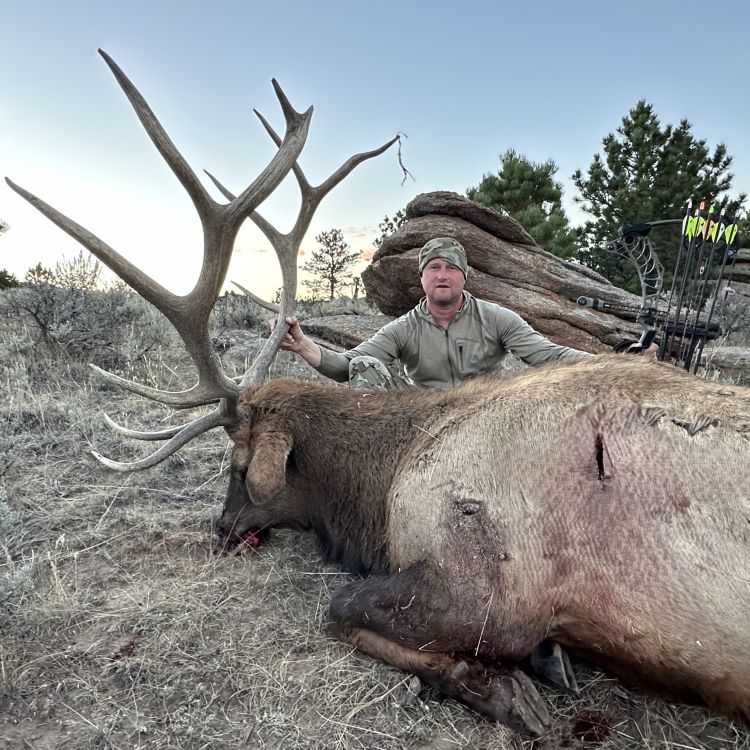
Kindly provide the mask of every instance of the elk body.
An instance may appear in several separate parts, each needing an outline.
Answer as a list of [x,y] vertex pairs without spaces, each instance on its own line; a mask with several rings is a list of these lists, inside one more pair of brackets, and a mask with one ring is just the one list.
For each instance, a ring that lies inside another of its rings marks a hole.
[[232,478],[219,530],[225,535],[283,527],[313,529],[328,557],[369,576],[338,591],[331,605],[331,624],[336,636],[387,662],[395,664],[486,713],[532,733],[542,732],[545,714],[532,687],[515,667],[546,637],[632,683],[679,701],[701,700],[724,714],[750,719],[750,390],[700,381],[670,366],[612,354],[504,380],[477,380],[453,391],[368,394],[291,381],[278,381],[246,391],[240,400],[249,418],[233,436]]
[[[298,250],[319,201],[360,163],[387,150],[397,137],[375,150],[353,156],[317,187],[309,184],[298,163],[313,112],[297,113],[274,82],[287,127],[282,139],[263,117],[259,118],[279,150],[263,171],[237,198],[213,179],[228,203],[214,202],[167,135],[139,92],[110,58],[102,53],[154,144],[191,197],[204,229],[204,261],[196,287],[185,297],[172,294],[91,233],[11,181],[11,187],[82,244],[167,316],[179,333],[198,370],[198,383],[183,392],[164,392],[97,370],[110,382],[180,410],[215,403],[213,410],[185,424],[149,433],[111,426],[136,439],[165,441],[153,454],[127,465],[93,454],[116,471],[150,468],[208,429],[224,426],[234,443],[230,487],[218,530],[228,540],[250,531],[262,539],[273,527],[311,528],[327,556],[366,576],[336,593],[330,607],[331,627],[337,637],[420,678],[486,714],[532,734],[543,734],[548,711],[519,663],[546,638],[624,678],[678,700],[702,700],[719,712],[750,719],[750,390],[702,382],[669,366],[625,357],[600,357],[503,380],[476,380],[452,391],[366,394],[290,380],[263,384],[294,307]],[[208,317],[225,280],[236,232],[247,218],[263,231],[279,257],[284,285],[276,328],[241,382],[224,375],[209,343]],[[256,209],[290,171],[303,193],[298,217],[289,233],[278,232]]]

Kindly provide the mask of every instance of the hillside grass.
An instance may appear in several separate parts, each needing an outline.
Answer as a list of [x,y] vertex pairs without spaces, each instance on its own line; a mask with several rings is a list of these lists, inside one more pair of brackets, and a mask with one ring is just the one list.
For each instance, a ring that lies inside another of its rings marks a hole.
[[[128,475],[110,471],[92,459],[91,448],[118,460],[143,455],[144,445],[132,445],[107,429],[102,412],[129,426],[150,429],[178,422],[186,416],[118,390],[98,379],[84,363],[38,346],[16,347],[7,329],[2,343],[12,355],[0,361],[0,540],[0,749],[68,750],[115,749],[204,750],[226,748],[342,750],[579,748],[677,750],[706,748],[750,750],[749,731],[700,709],[671,705],[629,690],[598,671],[576,664],[582,694],[574,697],[540,685],[554,718],[550,738],[534,744],[417,684],[410,676],[376,662],[325,635],[326,608],[332,593],[351,578],[321,561],[310,535],[279,532],[260,550],[234,555],[218,555],[212,526],[220,511],[227,480],[229,445],[223,431],[204,435],[152,470]],[[192,384],[192,371],[175,340],[168,337],[137,361],[123,364],[129,375],[171,390]],[[275,366],[275,376],[311,377],[313,372],[288,355],[281,355]]]

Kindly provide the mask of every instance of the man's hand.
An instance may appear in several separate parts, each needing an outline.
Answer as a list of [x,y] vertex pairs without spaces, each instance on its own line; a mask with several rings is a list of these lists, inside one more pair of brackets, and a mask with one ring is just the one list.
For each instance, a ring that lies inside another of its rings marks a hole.
[[[309,364],[314,367],[319,366],[322,358],[320,347],[307,336],[303,332],[296,316],[290,316],[285,319],[288,329],[280,344],[280,349],[286,351],[290,351],[299,355]],[[270,332],[274,331],[277,323],[276,319],[269,320]]]
[[[301,328],[296,315],[285,318],[288,330],[281,342],[280,346],[281,350],[298,352],[301,345],[306,337]],[[269,320],[270,331],[273,332],[277,324],[276,318]]]

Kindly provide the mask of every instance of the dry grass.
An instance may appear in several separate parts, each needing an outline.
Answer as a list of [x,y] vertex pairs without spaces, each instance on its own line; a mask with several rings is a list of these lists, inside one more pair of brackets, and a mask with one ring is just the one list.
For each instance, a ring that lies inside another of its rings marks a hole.
[[[0,382],[5,394],[0,412],[0,748],[87,750],[93,748],[207,749],[212,748],[386,749],[529,748],[533,745],[430,691],[418,692],[408,676],[374,661],[327,637],[324,628],[328,598],[348,577],[319,561],[312,539],[292,533],[279,534],[260,552],[228,557],[214,555],[212,523],[219,511],[226,482],[227,440],[220,432],[202,437],[156,469],[130,476],[109,472],[89,457],[90,445],[113,457],[135,454],[106,431],[99,414],[104,410],[129,424],[153,425],[173,417],[168,410],[138,400],[91,379],[85,366],[49,361],[33,350],[0,365]],[[705,748],[750,749],[748,731],[694,708],[671,706],[627,690],[596,671],[579,666],[583,693],[575,698],[541,687],[552,708],[554,724],[550,739],[536,747],[689,749]],[[141,367],[140,376],[170,388],[185,383],[185,364],[164,351]],[[278,364],[277,374],[303,374],[288,357]]]

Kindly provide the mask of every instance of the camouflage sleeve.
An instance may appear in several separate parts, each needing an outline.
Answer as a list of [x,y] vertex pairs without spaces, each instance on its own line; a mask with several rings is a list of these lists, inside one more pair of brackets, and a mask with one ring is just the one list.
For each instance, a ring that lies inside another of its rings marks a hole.
[[500,308],[497,321],[498,327],[498,337],[503,347],[529,365],[537,365],[550,363],[558,361],[573,361],[593,356],[586,352],[553,343],[534,329],[516,313],[505,308]]
[[370,338],[364,341],[355,348],[339,353],[321,347],[321,364],[316,368],[321,374],[338,382],[343,382],[348,379],[349,369],[349,362],[355,357],[365,355],[375,357],[386,365],[390,364],[399,357],[401,349],[401,342],[399,320],[395,320],[383,327]]

